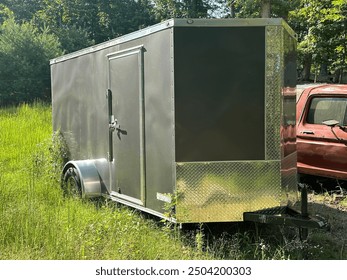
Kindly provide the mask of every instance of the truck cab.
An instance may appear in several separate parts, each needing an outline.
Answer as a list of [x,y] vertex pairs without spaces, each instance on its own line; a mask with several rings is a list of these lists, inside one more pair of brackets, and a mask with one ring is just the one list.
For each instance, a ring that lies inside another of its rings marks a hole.
[[299,175],[310,175],[343,180],[347,180],[347,85],[320,85],[307,88],[303,91],[297,102],[297,112],[296,116],[297,130],[297,166]]

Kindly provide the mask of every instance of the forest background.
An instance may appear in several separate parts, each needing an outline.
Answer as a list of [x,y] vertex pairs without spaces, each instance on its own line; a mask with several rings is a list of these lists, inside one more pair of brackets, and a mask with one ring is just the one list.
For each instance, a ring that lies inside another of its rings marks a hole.
[[342,83],[347,81],[347,0],[0,0],[0,107],[32,102],[36,100],[50,101],[50,80],[49,59],[81,49],[143,28],[170,18],[229,18],[280,17],[285,19],[298,35],[298,81],[314,81]]

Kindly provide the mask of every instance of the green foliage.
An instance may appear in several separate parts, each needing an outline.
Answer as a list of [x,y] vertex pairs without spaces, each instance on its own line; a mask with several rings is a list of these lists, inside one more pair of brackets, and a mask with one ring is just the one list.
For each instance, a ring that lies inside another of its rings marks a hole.
[[31,102],[37,99],[45,100],[49,100],[50,96],[50,86],[49,63],[49,59],[53,58],[61,54],[60,46],[57,38],[49,33],[48,28],[40,31],[31,23],[27,22],[20,24],[16,23],[12,16],[4,21],[0,28],[0,106],[12,104],[17,104],[21,102]]
[[212,1],[202,0],[186,0],[184,1],[183,2],[183,6],[184,16],[190,18],[207,18],[208,16],[208,12],[211,8],[211,4],[209,3]]
[[70,26],[69,28],[59,28],[57,29],[53,32],[59,40],[61,45],[61,47],[64,51],[64,53],[68,53],[79,50],[84,48],[95,44],[95,40],[91,39],[87,31],[83,28],[74,26]]
[[184,14],[182,10],[182,3],[178,1],[172,0],[154,0],[155,6],[154,12],[157,20],[160,21],[167,19],[174,18],[179,18],[184,17]]
[[[30,21],[33,17],[36,12],[36,11],[40,9],[42,5],[43,0],[34,0],[36,1],[30,0],[0,0],[0,7],[1,5],[4,7],[8,8],[15,15],[18,22],[19,23],[23,21]],[[0,24],[2,23],[1,16],[0,17]]]
[[345,69],[346,60],[347,16],[347,0],[301,0],[300,6],[296,9],[290,12],[290,22],[298,34],[299,38],[298,51],[299,49],[302,58],[312,58],[314,65],[324,65],[328,66],[331,72],[342,71]]
[[97,34],[96,42],[99,42],[114,38],[137,30],[155,23],[153,13],[151,1],[147,0],[136,1],[134,0],[127,0],[125,1],[110,1],[106,4],[100,5],[99,12],[98,14],[99,18],[100,34]]
[[12,10],[11,10],[6,6],[2,4],[0,4],[0,24],[3,24],[4,21],[9,18],[13,18],[14,16],[14,14]]
[[[263,0],[255,0],[257,1],[251,0],[231,0],[234,4],[236,11],[236,17],[247,18],[261,17],[261,13],[262,7],[266,2]],[[299,5],[299,0],[271,0],[271,17],[281,17],[287,19],[289,11],[293,9]]]
[[249,18],[260,17],[261,7],[261,1],[259,0],[255,1],[247,0],[236,0],[238,1],[234,1],[236,10],[237,11],[236,13],[237,17],[244,18]]
[[[73,31],[71,34],[71,29],[79,30],[77,39],[81,42],[81,35],[87,35],[89,40],[85,40],[85,46],[89,46],[91,42],[99,43],[139,29],[154,23],[154,18],[152,12],[152,3],[148,0],[119,0],[117,1],[103,0],[43,0],[42,8],[35,13],[35,22],[40,26],[49,26],[53,32],[59,36],[59,38],[64,38],[60,35],[64,34],[68,36],[71,43],[75,37]],[[62,44],[66,52],[69,52],[75,48],[69,48],[69,44],[65,45],[63,41]]]
[[154,13],[158,21],[160,21],[172,18],[205,18],[209,17],[209,11],[213,9],[213,5],[212,1],[204,0],[185,0],[181,1],[177,0],[154,0]]

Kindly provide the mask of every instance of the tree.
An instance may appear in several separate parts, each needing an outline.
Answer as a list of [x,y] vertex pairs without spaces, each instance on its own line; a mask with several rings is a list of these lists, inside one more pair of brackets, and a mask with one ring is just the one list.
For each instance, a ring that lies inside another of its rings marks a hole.
[[96,1],[69,0],[41,0],[42,2],[41,9],[37,10],[33,17],[33,23],[40,28],[48,27],[52,33],[58,37],[65,53],[67,53],[89,46],[95,43],[92,35],[98,31],[91,29],[91,26],[97,26],[98,19],[97,18],[98,8],[94,5],[89,5],[89,2],[95,2]]
[[244,18],[251,17],[251,18],[258,17],[279,17],[287,19],[289,12],[299,5],[300,0],[232,0],[231,2],[234,7],[236,16]]
[[153,7],[150,0],[119,0],[117,1],[101,1],[98,16],[98,22],[100,29],[99,35],[95,37],[96,42],[100,42],[114,38],[140,29],[153,24],[156,23],[154,16]]
[[62,54],[58,40],[54,35],[50,34],[48,29],[38,30],[31,22],[16,23],[12,15],[2,23],[0,27],[0,106],[16,104],[23,102],[31,102],[37,99],[49,101],[50,97],[50,82],[49,59],[53,58]]
[[172,18],[205,18],[209,17],[209,11],[213,9],[213,1],[205,0],[154,0],[154,13],[158,21],[160,21]]
[[298,48],[301,62],[304,66],[302,75],[305,80],[309,78],[312,67],[317,76],[319,71],[323,74],[328,71],[333,73],[335,72],[340,80],[346,64],[346,50],[347,18],[347,0],[302,0],[300,6],[290,13],[290,22],[299,35],[299,41]]
[[67,27],[69,28],[58,28],[54,31],[50,33],[52,33],[59,39],[61,46],[61,47],[64,52],[64,53],[68,53],[82,49],[95,44],[95,41],[91,39],[87,31],[84,29],[80,27],[72,26]]
[[161,21],[172,18],[179,18],[184,17],[182,3],[178,1],[174,0],[154,0],[154,13],[157,21]]
[[271,0],[262,0],[260,4],[261,4],[261,17],[264,18],[270,18],[271,16]]
[[[9,9],[16,15],[15,20],[18,22],[26,21],[30,21],[33,17],[36,12],[41,9],[43,1],[44,0],[34,0],[36,1],[30,0],[0,0],[0,4]],[[0,23],[1,25],[1,21],[0,19]]]
[[208,10],[211,9],[211,5],[208,3],[212,1],[200,0],[187,0],[183,2],[184,4],[184,8],[186,17],[191,18],[207,18],[208,16]]
[[332,67],[335,72],[335,80],[341,84],[344,72],[347,70],[346,64],[347,65],[347,0],[336,0],[332,2],[333,8],[328,10],[327,20],[333,21],[337,32],[334,32],[331,38],[333,42],[334,52],[332,59]]
[[[50,29],[61,38],[61,34],[68,35],[78,35],[77,40],[78,44],[73,43],[74,37],[69,37],[70,44],[75,45],[79,45],[84,39],[86,47],[92,42],[99,43],[139,29],[155,23],[154,16],[152,8],[152,4],[150,0],[43,0],[42,9],[35,14],[35,22],[40,26],[49,26]],[[72,50],[66,46],[62,40],[62,44],[67,53]]]

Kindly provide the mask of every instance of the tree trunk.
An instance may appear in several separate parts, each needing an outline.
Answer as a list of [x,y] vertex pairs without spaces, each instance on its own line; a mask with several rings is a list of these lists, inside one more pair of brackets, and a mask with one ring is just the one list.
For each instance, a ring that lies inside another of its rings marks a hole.
[[311,69],[312,59],[312,55],[310,54],[306,54],[308,55],[305,55],[303,63],[303,67],[302,80],[305,81],[309,81],[310,79]]
[[189,17],[193,18],[197,18],[198,16],[197,1],[195,0],[192,1],[191,10],[191,16]]
[[322,63],[320,67],[319,74],[319,81],[321,82],[325,82],[329,81],[328,65],[326,63]]
[[333,82],[336,83],[340,83],[341,73],[341,69],[339,68],[340,69],[335,69]]
[[232,0],[230,3],[230,16],[231,18],[235,18],[236,17],[235,8],[235,0]]
[[328,74],[328,65],[326,63],[322,63],[320,67],[320,71],[319,75],[324,77],[325,76],[329,75]]
[[261,17],[264,18],[270,18],[271,16],[271,0],[262,0],[261,9]]

